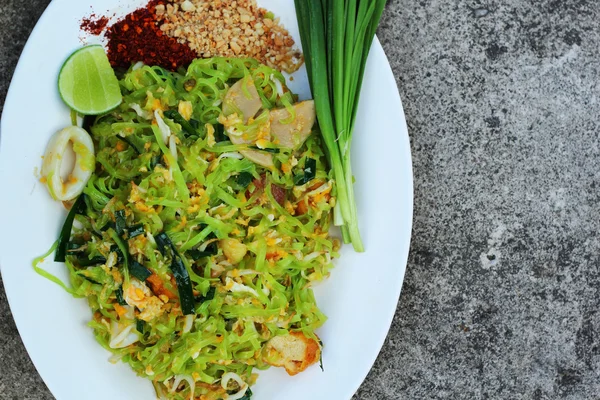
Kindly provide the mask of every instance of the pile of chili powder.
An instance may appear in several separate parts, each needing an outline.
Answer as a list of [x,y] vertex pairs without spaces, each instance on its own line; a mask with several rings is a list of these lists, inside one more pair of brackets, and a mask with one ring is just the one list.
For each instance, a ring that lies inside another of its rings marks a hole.
[[[140,61],[147,65],[157,65],[167,69],[175,71],[180,67],[187,67],[198,55],[186,45],[180,43],[163,33],[160,28],[161,24],[156,15],[156,6],[165,4],[165,0],[152,0],[144,7],[136,10],[106,29],[105,36],[108,40],[107,51],[109,59],[113,68],[128,68],[134,63]],[[86,25],[86,19],[81,24],[82,29],[94,34],[99,32],[92,32]]]

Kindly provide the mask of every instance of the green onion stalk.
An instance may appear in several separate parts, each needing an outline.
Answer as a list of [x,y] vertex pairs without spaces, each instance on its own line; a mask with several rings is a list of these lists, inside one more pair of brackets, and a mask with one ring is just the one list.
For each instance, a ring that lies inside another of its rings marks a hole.
[[387,0],[295,0],[296,11],[306,63],[309,80],[315,101],[316,110],[321,132],[327,149],[329,161],[335,176],[337,191],[337,203],[335,211],[335,224],[341,227],[345,243],[352,243],[356,252],[363,252],[364,248],[359,230],[357,210],[353,187],[354,179],[351,160],[351,144],[363,79],[369,52]]

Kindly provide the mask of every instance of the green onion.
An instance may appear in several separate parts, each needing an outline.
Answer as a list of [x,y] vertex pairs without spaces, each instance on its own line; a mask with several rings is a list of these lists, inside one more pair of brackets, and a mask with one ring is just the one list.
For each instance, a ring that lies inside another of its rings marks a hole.
[[240,400],[249,400],[251,399],[253,394],[249,386],[244,395],[244,396],[239,399]]
[[181,258],[178,254],[174,253],[173,256],[170,268],[177,283],[180,300],[181,308],[184,315],[195,314],[195,308],[193,291],[189,274]]
[[160,162],[161,157],[159,156],[153,156],[151,160],[150,167],[151,170],[155,170],[154,169]]
[[144,281],[149,278],[152,274],[152,272],[147,268],[141,264],[134,260],[131,260],[129,264],[129,270],[133,276],[143,282]]
[[120,286],[116,291],[115,289],[115,294],[118,304],[122,306],[126,306],[127,304],[125,300],[124,299],[122,286]]
[[218,248],[215,242],[213,242],[208,245],[204,251],[196,249],[192,249],[187,252],[188,255],[195,261],[199,260],[201,258],[210,256],[215,255],[218,253]]
[[160,232],[155,238],[156,243],[160,252],[163,256],[167,256],[166,250],[171,246],[171,242],[168,236],[164,232]]
[[115,217],[115,229],[116,233],[120,236],[122,236],[126,227],[125,211],[126,210],[123,209],[119,210],[114,213]]
[[65,258],[67,253],[67,247],[70,240],[74,219],[76,214],[80,214],[84,212],[86,207],[85,200],[84,201],[85,195],[80,195],[72,206],[69,212],[61,230],[58,241],[58,245],[55,254],[54,261],[59,262],[65,262]]
[[139,149],[138,145],[134,144],[132,140],[131,139],[124,136],[119,136],[118,139],[126,143],[132,148],[134,149],[134,150],[138,155],[143,153],[144,152]]
[[137,319],[136,322],[136,330],[140,333],[144,334],[145,321],[143,320]]
[[320,366],[320,370],[321,368],[322,372],[324,372],[323,361],[323,343],[319,338],[318,342],[319,340],[320,349],[321,349],[319,361]]
[[186,120],[178,111],[174,110],[168,110],[164,112],[164,116],[172,120],[177,124],[181,125],[183,131],[188,135],[198,135],[196,130],[191,123]]
[[129,239],[134,238],[141,235],[145,233],[145,230],[143,224],[139,224],[128,228],[128,235]]
[[123,253],[117,244],[115,244],[111,246],[109,250],[111,252],[115,252],[117,255],[117,263],[123,263],[124,259],[124,257]]
[[165,232],[160,232],[155,238],[159,251],[165,256],[170,253],[172,259],[170,267],[177,284],[180,299],[181,309],[184,315],[193,314],[195,311],[194,299],[192,286],[189,274],[187,269],[171,240]]
[[117,262],[121,263],[122,261],[124,264],[123,273],[125,282],[129,282],[129,271],[131,263],[130,262],[127,244],[123,240],[116,232],[114,229],[110,228],[107,232],[110,238],[114,241],[116,245],[111,246],[110,251],[112,252],[116,252],[117,256]]
[[316,160],[312,158],[308,158],[305,162],[305,166],[302,174],[297,175],[294,180],[295,185],[301,186],[309,182],[316,177]]
[[214,127],[215,131],[214,135],[216,143],[227,141],[229,140],[228,136],[224,134],[224,129],[223,125],[219,124],[215,126]]
[[241,172],[236,178],[236,182],[243,188],[244,188],[248,187],[251,182],[252,182],[254,178],[252,174],[248,172]]
[[90,259],[86,257],[80,258],[77,259],[77,264],[81,267],[87,267],[99,265],[104,264],[107,262],[106,258],[101,256],[96,256]]
[[79,253],[85,251],[82,248],[84,244],[82,243],[71,241],[67,243],[67,253],[70,254],[75,253]]
[[256,151],[261,151],[274,154],[278,154],[280,153],[280,149],[274,148],[260,148],[256,146],[250,146],[248,147]]
[[82,128],[91,134],[91,128],[94,124],[96,120],[96,116],[89,116],[87,115],[83,117],[82,126]]
[[364,73],[369,52],[387,0],[295,0],[296,11],[309,79],[315,101],[316,112],[323,138],[328,151],[329,160],[334,173],[337,187],[337,203],[334,220],[336,224],[341,226],[345,242],[351,242],[355,250],[359,252],[365,251],[359,231],[357,212],[353,188],[354,179],[351,167],[351,143]]
[[214,286],[211,286],[208,290],[205,296],[196,296],[195,300],[199,303],[203,303],[203,302],[212,300],[215,297],[216,289]]
[[104,232],[108,230],[109,229],[115,229],[116,225],[111,221],[109,219],[105,225],[100,228],[101,231]]

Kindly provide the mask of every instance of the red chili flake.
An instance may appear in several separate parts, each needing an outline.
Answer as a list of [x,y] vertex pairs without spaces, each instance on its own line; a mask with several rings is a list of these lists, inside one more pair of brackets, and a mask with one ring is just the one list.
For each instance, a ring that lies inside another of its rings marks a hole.
[[157,5],[164,4],[164,0],[152,0],[146,6],[131,13],[110,27],[105,35],[108,40],[108,57],[113,67],[129,68],[133,64],[140,61],[147,65],[157,65],[170,70],[176,70],[180,67],[189,65],[198,55],[186,45],[178,43],[175,39],[164,34],[160,29],[155,10]]
[[109,21],[108,17],[103,16],[98,18],[94,13],[88,17],[81,20],[81,24],[79,28],[91,34],[96,35],[100,35],[107,25]]

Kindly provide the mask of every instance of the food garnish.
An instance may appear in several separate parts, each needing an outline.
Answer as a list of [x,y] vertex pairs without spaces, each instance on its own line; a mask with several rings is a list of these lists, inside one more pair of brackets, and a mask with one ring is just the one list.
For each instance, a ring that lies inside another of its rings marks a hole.
[[[133,63],[140,61],[147,65],[156,65],[174,71],[181,67],[186,67],[195,58],[225,57],[246,58],[253,58],[262,63],[282,71],[291,73],[299,69],[304,62],[302,54],[296,47],[292,37],[271,12],[258,7],[255,0],[221,0],[217,1],[195,0],[152,0],[145,6],[131,13],[107,28],[105,34],[107,40],[108,54],[113,67],[127,68]],[[94,30],[95,35],[102,33]]]
[[[83,190],[87,182],[91,176],[95,168],[95,164],[94,145],[92,139],[86,131],[78,127],[72,126],[64,129],[54,134],[47,145],[41,170],[42,176],[42,180],[46,185],[52,197],[56,200],[67,201],[72,200],[78,196]],[[75,160],[74,167],[68,176],[66,183],[62,178],[61,173],[62,165],[65,153],[70,144],[75,154]]]
[[[112,354],[111,360],[127,362],[136,373],[151,380],[159,399],[249,400],[257,377],[253,368],[283,367],[292,376],[321,361],[322,344],[315,331],[327,320],[317,306],[311,286],[328,277],[341,243],[329,234],[339,189],[327,161],[334,122],[321,119],[329,100],[298,100],[280,71],[295,72],[304,61],[287,32],[272,13],[257,7],[254,1],[153,0],[106,29],[108,57],[100,46],[88,46],[73,54],[61,72],[59,88],[66,103],[72,108],[72,122],[77,125],[77,112],[83,119],[82,127],[72,126],[58,133],[49,144],[43,172],[52,196],[71,207],[55,246],[55,261],[64,262],[69,272],[70,286],[38,266],[41,259],[34,260],[34,270],[78,297],[86,297],[94,315],[90,325],[98,342]],[[60,159],[70,141],[78,158],[70,188],[54,177],[60,174]],[[78,80],[93,62],[101,66],[88,82],[87,104]],[[356,249],[361,251],[357,227],[345,219],[344,234],[352,238]],[[330,164],[344,172],[350,159],[336,150]],[[92,18],[82,26],[94,34],[107,23],[102,17],[97,25]],[[315,95],[330,97],[326,79],[324,90],[313,86]],[[339,209],[346,213],[350,199],[344,186],[346,203]],[[325,131],[322,137],[316,127],[317,115]],[[310,63],[313,72],[322,60]]]
[[64,63],[59,74],[58,85],[60,95],[64,102],[72,109],[83,115],[97,115],[105,113],[114,109],[121,103],[122,99],[118,81],[102,46],[96,45],[90,45],[82,48],[74,52]]
[[134,63],[139,62],[149,65],[159,66],[174,71],[181,67],[186,67],[198,56],[190,47],[177,41],[162,32],[158,23],[156,12],[156,7],[165,2],[157,0],[152,0],[145,6],[134,11],[107,28],[105,36],[108,41],[107,45],[108,55],[112,67],[127,69]]
[[217,1],[195,0],[177,0],[157,7],[156,12],[162,24],[160,29],[168,35],[187,45],[202,58],[217,56],[243,58],[251,57],[268,66],[290,73],[297,71],[303,63],[302,53],[294,47],[296,42],[273,14],[263,8],[259,8],[255,0],[227,0]]
[[351,242],[356,251],[363,252],[364,248],[359,230],[357,211],[353,187],[354,181],[351,165],[351,143],[364,73],[368,55],[387,0],[295,0],[296,10],[303,48],[321,133],[328,151],[328,156],[334,175],[337,186],[337,203],[335,213],[335,223],[341,227],[345,242]]
[[316,117],[312,101],[298,102],[281,73],[252,59],[211,58],[194,60],[185,72],[171,72],[160,67],[134,64],[119,81],[124,101],[113,111],[84,120],[97,154],[92,175],[69,212],[58,241],[55,259],[65,262],[70,278],[70,287],[35,264],[37,272],[66,288],[73,296],[86,298],[94,314],[90,325],[98,342],[113,354],[112,359],[128,363],[136,373],[151,380],[159,397],[167,399],[250,399],[256,376],[253,368],[283,367],[291,376],[301,372],[321,359],[321,345],[315,331],[327,320],[316,304],[311,286],[327,277],[341,244],[329,234],[335,200],[335,185],[329,174],[321,138],[314,129]]

